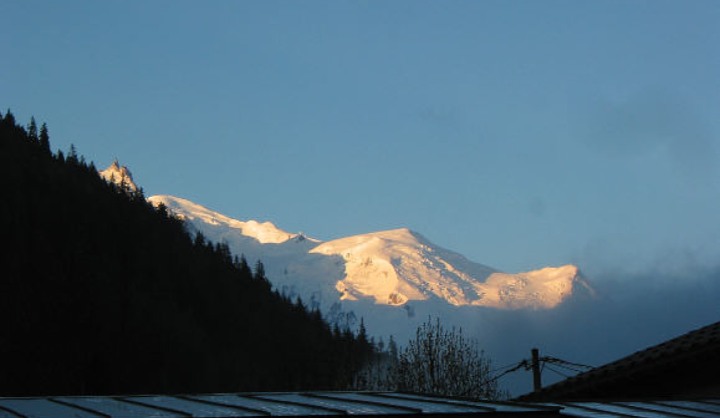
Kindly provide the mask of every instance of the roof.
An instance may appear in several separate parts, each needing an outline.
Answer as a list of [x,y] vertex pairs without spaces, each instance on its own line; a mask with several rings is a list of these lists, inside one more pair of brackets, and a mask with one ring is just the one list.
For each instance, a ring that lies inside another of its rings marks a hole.
[[611,363],[604,365],[518,398],[523,401],[572,400],[587,400],[648,399],[671,398],[676,399],[706,396],[720,397],[720,321],[640,351]]
[[720,418],[720,398],[690,401],[622,402],[584,402],[538,403],[503,402],[473,400],[394,392],[291,392],[287,393],[237,393],[182,395],[86,396],[69,396],[18,398],[0,398],[0,418],[140,418],[241,417],[272,416],[299,417],[331,416],[344,415],[383,417],[398,417],[402,415],[421,416],[425,418],[495,417],[506,418],[694,418]]
[[654,401],[630,401],[608,402],[576,402],[548,403],[542,405],[561,407],[561,413],[565,415],[584,418],[626,418],[630,417],[645,418],[679,418],[683,417],[706,418],[715,418],[720,417],[720,399],[704,399],[702,400],[676,400]]
[[292,392],[288,393],[259,393],[183,395],[44,397],[32,398],[0,398],[0,418],[69,418],[143,418],[279,416],[302,417],[329,415],[379,416],[420,415],[427,418],[445,416],[522,417],[559,417],[559,407],[543,405],[485,401],[475,401],[400,393],[378,392]]

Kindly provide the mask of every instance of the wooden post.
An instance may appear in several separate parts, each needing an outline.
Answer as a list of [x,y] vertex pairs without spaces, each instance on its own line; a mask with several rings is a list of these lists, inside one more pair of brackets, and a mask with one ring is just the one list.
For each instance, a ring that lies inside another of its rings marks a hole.
[[539,352],[538,348],[534,348],[530,351],[532,355],[531,364],[533,376],[533,388],[534,392],[539,392],[542,388],[540,367]]

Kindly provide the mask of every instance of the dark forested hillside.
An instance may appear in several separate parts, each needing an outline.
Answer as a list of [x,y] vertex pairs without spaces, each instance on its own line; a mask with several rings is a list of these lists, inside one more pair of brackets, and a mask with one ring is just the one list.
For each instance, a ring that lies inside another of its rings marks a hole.
[[342,388],[371,349],[367,341],[348,332],[332,332],[317,314],[272,292],[261,270],[257,275],[243,261],[233,258],[226,247],[188,236],[181,222],[146,202],[141,192],[131,192],[102,181],[95,168],[74,151],[51,153],[48,131],[44,125],[38,130],[34,120],[26,127],[19,126],[10,112],[0,116],[0,223],[4,249],[0,253],[0,395],[93,394]]

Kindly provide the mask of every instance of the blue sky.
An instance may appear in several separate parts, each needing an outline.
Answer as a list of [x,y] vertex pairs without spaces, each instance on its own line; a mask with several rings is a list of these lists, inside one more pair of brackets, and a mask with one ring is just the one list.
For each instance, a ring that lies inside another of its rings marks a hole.
[[269,220],[284,229],[326,239],[405,226],[475,261],[512,272],[575,262],[591,276],[616,269],[683,269],[686,264],[713,264],[720,253],[720,1],[212,1],[12,1],[4,2],[0,22],[3,51],[0,73],[0,109],[10,108],[21,122],[33,116],[49,124],[52,146],[66,151],[71,145],[102,169],[116,158],[129,167],[146,194],[173,194],[241,219]]

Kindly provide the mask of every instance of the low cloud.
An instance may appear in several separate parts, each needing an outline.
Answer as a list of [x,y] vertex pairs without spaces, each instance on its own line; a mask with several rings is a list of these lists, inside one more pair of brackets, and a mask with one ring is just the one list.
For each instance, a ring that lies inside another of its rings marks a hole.
[[[664,272],[658,269],[609,277],[599,277],[594,280],[599,296],[595,300],[584,299],[571,301],[557,309],[549,311],[524,311],[516,312],[486,311],[475,323],[476,327],[471,331],[499,367],[529,357],[531,348],[538,347],[543,355],[548,355],[573,362],[598,366],[720,320],[720,305],[717,301],[720,294],[720,265],[712,266],[686,264],[682,271],[674,270]],[[531,391],[531,377],[529,372],[520,371],[502,379],[503,384],[515,395]],[[542,375],[545,385],[560,380],[562,376],[548,370]]]

